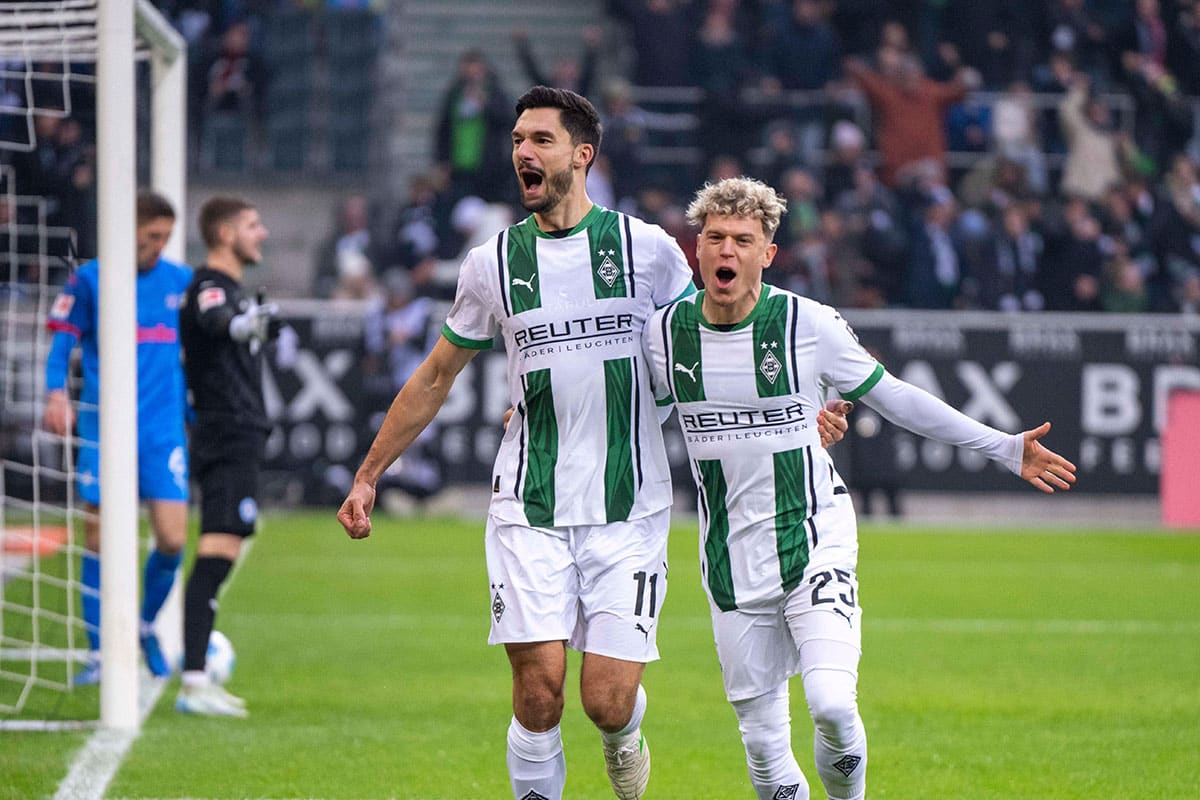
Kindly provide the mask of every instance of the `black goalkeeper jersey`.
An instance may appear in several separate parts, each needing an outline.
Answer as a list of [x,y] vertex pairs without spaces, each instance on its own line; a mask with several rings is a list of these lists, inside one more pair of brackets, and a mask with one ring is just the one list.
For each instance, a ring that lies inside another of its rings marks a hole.
[[258,341],[236,342],[229,335],[230,320],[251,304],[241,285],[226,273],[205,267],[196,270],[180,312],[180,331],[187,382],[196,416],[195,425],[199,429],[211,426],[269,431],[271,426],[265,410],[262,385],[263,355]]

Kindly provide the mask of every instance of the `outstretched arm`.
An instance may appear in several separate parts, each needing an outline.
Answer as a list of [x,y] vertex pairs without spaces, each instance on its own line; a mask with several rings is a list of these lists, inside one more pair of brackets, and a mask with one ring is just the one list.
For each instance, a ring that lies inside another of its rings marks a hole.
[[1043,492],[1054,493],[1055,489],[1069,490],[1076,479],[1075,474],[1076,468],[1073,463],[1042,445],[1039,440],[1052,428],[1048,421],[1036,428],[1022,433],[1023,443],[1022,463],[1020,473],[1022,478]]
[[924,390],[884,373],[878,384],[860,399],[890,421],[915,433],[943,442],[973,449],[1002,464],[1042,491],[1052,492],[1056,489],[1067,489],[1074,480],[1075,465],[1041,445],[1039,441],[1050,429],[1049,423],[1022,434],[1008,434],[974,420]]
[[375,486],[379,478],[427,426],[442,406],[457,375],[478,351],[457,346],[442,336],[431,352],[397,394],[362,464],[356,473],[352,487],[336,517],[351,538],[360,539],[370,535],[370,516],[375,499]]

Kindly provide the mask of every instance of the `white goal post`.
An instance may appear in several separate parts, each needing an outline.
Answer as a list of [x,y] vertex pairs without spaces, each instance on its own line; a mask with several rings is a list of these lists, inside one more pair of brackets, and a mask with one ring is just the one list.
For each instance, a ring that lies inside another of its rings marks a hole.
[[[28,141],[0,143],[8,150],[34,149],[34,118],[39,114],[69,116],[71,82],[93,83],[96,101],[96,192],[98,257],[102,265],[134,264],[137,179],[137,61],[144,58],[150,61],[150,184],[173,203],[179,223],[164,254],[182,263],[186,233],[186,44],[148,0],[0,0],[0,66],[10,80],[14,70],[23,70],[26,97],[0,109],[0,113],[24,115]],[[101,652],[100,725],[131,730],[140,725],[137,597],[139,585],[137,467],[137,419],[128,409],[136,409],[136,287],[131,270],[100,269],[99,342],[101,373],[100,431],[101,519]],[[62,79],[63,108],[37,108],[34,84]],[[180,628],[178,592],[174,601],[167,624]],[[31,655],[33,682],[46,687],[50,682],[38,679],[37,652]],[[43,391],[39,374],[33,407],[39,410]],[[36,722],[27,720],[4,721],[0,729]],[[75,66],[95,63],[94,77]],[[28,414],[35,429],[41,414]],[[68,606],[79,599],[68,591]],[[164,638],[178,639],[177,629]]]

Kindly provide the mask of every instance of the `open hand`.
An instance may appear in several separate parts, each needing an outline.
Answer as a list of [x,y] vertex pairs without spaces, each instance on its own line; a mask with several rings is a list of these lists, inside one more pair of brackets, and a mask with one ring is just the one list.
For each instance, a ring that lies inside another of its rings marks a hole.
[[1044,422],[1040,427],[1023,432],[1024,445],[1022,458],[1021,477],[1043,492],[1052,493],[1057,489],[1068,490],[1075,481],[1076,466],[1065,458],[1042,445],[1039,440],[1051,430],[1050,422]]

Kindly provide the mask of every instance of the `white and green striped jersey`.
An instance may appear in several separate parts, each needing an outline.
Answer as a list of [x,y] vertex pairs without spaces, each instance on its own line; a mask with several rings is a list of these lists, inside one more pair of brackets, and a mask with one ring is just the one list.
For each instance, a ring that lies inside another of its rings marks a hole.
[[655,394],[663,402],[674,401],[699,492],[702,568],[707,592],[719,609],[728,610],[776,600],[797,586],[821,535],[812,517],[844,487],[819,439],[817,417],[830,387],[848,399],[857,399],[879,381],[885,370],[862,348],[852,330],[834,309],[765,284],[757,304],[745,320],[728,330],[715,329],[701,315],[702,292],[656,313],[646,327],[645,348]]
[[595,205],[577,226],[559,237],[542,232],[531,216],[469,252],[461,268],[455,300],[442,334],[458,346],[480,349],[490,347],[497,332],[502,333],[507,356],[510,399],[515,411],[496,458],[490,513],[504,521],[540,527],[604,524],[642,517],[667,507],[672,503],[669,469],[641,342],[644,325],[655,309],[694,292],[690,267],[675,241],[658,226]]

